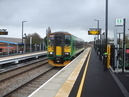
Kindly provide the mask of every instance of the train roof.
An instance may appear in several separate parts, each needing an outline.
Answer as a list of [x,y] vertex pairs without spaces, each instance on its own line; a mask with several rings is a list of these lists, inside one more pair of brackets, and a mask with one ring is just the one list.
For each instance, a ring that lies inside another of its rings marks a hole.
[[70,32],[62,31],[55,31],[57,32],[53,32],[49,34],[56,34],[60,33],[64,34],[68,34],[72,36],[77,38],[79,40],[84,41],[84,40],[76,36],[69,33]]
[[69,32],[63,31],[55,31],[57,32],[53,32],[49,34],[58,33],[67,34],[71,34]]

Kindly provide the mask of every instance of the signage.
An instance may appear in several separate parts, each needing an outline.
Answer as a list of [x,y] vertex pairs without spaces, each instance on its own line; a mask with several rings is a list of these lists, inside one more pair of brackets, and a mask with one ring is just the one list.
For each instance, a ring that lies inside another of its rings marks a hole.
[[116,19],[116,26],[123,26],[124,22],[123,19]]
[[88,30],[88,35],[99,35],[101,31],[100,27],[99,29],[97,28],[90,28],[89,32]]
[[88,31],[88,35],[99,35],[100,33],[100,31]]
[[8,32],[0,32],[0,35],[8,35]]
[[0,35],[8,35],[8,33],[6,29],[0,29]]

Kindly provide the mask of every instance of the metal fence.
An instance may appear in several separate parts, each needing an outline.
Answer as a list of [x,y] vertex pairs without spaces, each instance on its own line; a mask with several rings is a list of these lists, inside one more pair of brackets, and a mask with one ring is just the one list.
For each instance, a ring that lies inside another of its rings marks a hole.
[[19,44],[0,44],[0,56],[5,55],[19,54],[26,53],[36,52],[41,51],[45,51],[46,49],[46,48],[45,44],[23,44],[25,45]]
[[[116,65],[117,63],[119,69],[122,68],[126,69],[127,71],[129,68],[129,48],[127,48],[125,49],[125,53],[123,56],[123,49],[121,48],[115,48],[115,46],[113,45],[111,45],[111,53],[110,57],[111,55],[110,60],[111,63],[110,64],[114,70],[117,68]],[[116,63],[116,64],[114,64],[115,62],[114,63],[115,59],[115,49],[117,49]],[[125,64],[123,64],[123,57],[124,55]]]

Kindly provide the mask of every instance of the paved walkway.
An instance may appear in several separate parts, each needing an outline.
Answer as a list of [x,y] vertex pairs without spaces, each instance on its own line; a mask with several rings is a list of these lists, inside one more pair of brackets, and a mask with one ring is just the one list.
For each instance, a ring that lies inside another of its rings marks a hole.
[[[128,78],[124,76],[121,74],[117,74],[118,78],[116,76],[111,70],[112,69],[110,69],[106,71],[104,71],[104,67],[102,63],[99,59],[99,58],[96,53],[94,49],[92,49],[91,56],[89,62],[88,70],[87,70],[85,82],[83,87],[83,91],[82,92],[81,97],[129,97],[129,94],[127,90],[128,88],[129,90],[129,75]],[[81,77],[83,73],[81,73],[81,72],[85,71],[82,69],[78,78],[69,96],[70,97],[76,97],[79,85],[80,85],[80,79],[82,79]],[[121,82],[117,79],[119,78],[122,82],[126,82],[127,83],[123,83],[128,86],[127,88],[124,88],[123,84],[121,84]]]

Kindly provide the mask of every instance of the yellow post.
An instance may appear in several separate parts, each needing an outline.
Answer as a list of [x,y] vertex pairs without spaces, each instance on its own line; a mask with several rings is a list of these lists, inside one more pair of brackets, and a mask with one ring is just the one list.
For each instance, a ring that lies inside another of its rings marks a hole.
[[107,51],[108,55],[107,60],[107,68],[111,67],[110,66],[110,61],[111,49],[111,45],[109,43],[107,46]]

